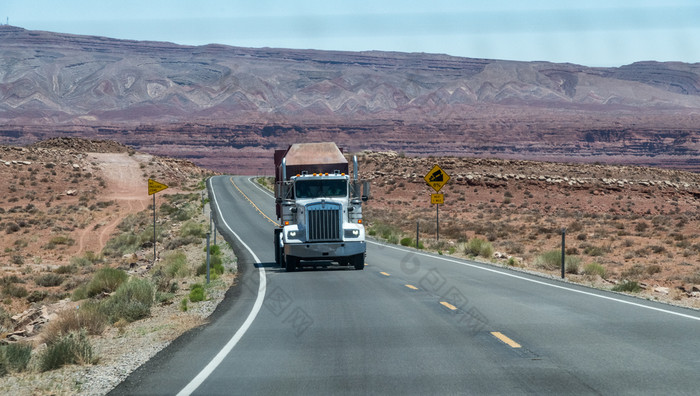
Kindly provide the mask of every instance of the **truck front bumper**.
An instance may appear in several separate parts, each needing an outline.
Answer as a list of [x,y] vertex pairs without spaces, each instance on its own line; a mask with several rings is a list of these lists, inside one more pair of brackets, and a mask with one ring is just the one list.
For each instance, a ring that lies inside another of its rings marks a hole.
[[306,260],[332,260],[336,258],[347,257],[366,252],[366,245],[365,241],[354,241],[352,242],[313,243],[293,243],[287,242],[284,246],[284,251],[285,255],[294,256]]

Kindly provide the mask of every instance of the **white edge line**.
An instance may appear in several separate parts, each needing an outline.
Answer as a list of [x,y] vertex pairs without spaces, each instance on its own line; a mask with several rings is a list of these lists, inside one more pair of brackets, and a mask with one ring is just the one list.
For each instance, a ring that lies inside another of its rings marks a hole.
[[[197,389],[221,363],[230,352],[237,344],[250,327],[262,307],[266,289],[266,279],[264,267],[260,266],[259,271],[260,280],[257,297],[253,307],[246,320],[221,350],[177,395],[182,396],[189,395]],[[231,228],[222,215],[221,220],[226,227],[252,255],[258,265],[261,261],[252,250]],[[210,184],[212,195],[218,211],[218,213],[222,213],[219,206],[213,186],[210,179]]]
[[391,245],[378,243],[373,241],[366,241],[369,243],[405,252],[409,252],[418,255],[435,259],[438,259],[457,264],[510,277],[559,289],[582,294],[608,300],[656,311],[674,315],[698,321],[700,321],[700,317],[685,314],[664,309],[650,306],[594,293],[545,282],[505,272],[501,270],[484,267],[483,266],[437,256],[430,255],[420,252],[416,252],[409,250],[399,248]]
[[258,178],[256,177],[251,177],[247,179],[251,184],[264,193],[269,196],[274,198],[273,194],[270,191],[263,188],[256,182],[253,181],[253,178]]

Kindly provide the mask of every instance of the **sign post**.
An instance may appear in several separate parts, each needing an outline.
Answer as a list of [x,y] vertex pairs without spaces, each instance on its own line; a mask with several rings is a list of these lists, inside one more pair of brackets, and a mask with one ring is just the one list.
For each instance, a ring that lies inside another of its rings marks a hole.
[[450,180],[450,176],[436,164],[424,177],[427,184],[435,190],[436,194],[431,194],[431,204],[436,204],[436,228],[437,240],[439,243],[439,205],[444,203],[444,194],[437,194],[443,186]]
[[153,247],[154,253],[153,262],[155,265],[156,259],[156,197],[155,195],[156,193],[168,188],[168,186],[151,179],[148,179],[148,194],[153,196]]

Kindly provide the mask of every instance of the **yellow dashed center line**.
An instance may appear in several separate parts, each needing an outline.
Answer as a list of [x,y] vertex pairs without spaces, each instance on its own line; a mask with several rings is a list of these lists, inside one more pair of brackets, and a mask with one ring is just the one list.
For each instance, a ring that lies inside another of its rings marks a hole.
[[521,348],[521,345],[511,339],[503,334],[499,332],[492,332],[490,333],[504,343],[512,347],[513,348]]
[[390,274],[385,272],[381,272],[379,273],[385,276],[390,276]]
[[412,285],[408,284],[405,285],[405,286],[410,289],[414,290],[418,290],[418,288]]
[[441,301],[440,304],[446,307],[451,310],[456,311],[457,309],[457,307],[447,302],[443,301]]
[[237,186],[233,180],[233,176],[232,178],[231,176],[230,181],[232,184],[239,192],[241,194],[247,199],[252,206],[254,206],[257,211],[270,222],[278,226],[277,222],[272,219],[265,214],[245,193],[243,193],[241,189]]

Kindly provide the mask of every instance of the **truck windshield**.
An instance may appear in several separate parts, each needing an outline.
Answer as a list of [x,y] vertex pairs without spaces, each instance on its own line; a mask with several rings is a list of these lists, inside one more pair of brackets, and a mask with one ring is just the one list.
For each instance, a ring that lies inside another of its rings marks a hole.
[[308,198],[331,197],[347,197],[347,182],[344,180],[327,180],[317,179],[315,180],[302,180],[295,183],[296,198]]

